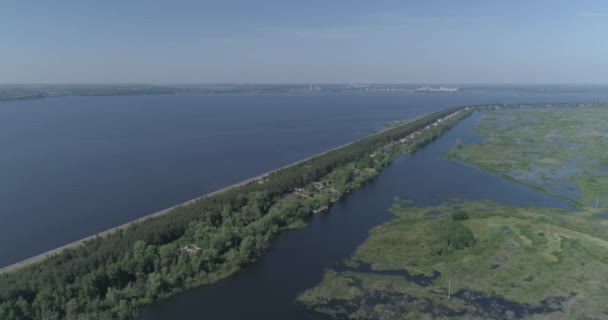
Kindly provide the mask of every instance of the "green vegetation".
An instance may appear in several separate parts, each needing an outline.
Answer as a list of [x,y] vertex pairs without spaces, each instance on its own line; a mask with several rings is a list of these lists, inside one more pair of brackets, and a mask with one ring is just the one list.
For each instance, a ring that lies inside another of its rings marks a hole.
[[469,217],[468,213],[465,211],[457,211],[452,214],[452,220],[455,221],[460,221],[467,220]]
[[178,93],[179,90],[168,87],[148,85],[94,85],[89,85],[0,85],[0,101],[22,100],[31,99],[40,99],[49,97],[72,96],[102,96],[125,95],[162,94]]
[[[153,218],[88,242],[82,246],[66,250],[60,254],[33,265],[8,273],[0,274],[0,319],[124,319],[136,315],[141,306],[192,287],[215,281],[232,273],[242,265],[252,261],[263,252],[280,230],[300,226],[313,212],[317,212],[375,175],[399,153],[412,151],[435,138],[470,112],[454,108],[435,113],[360,140],[354,143],[273,173],[267,177],[240,187],[177,208],[169,214]],[[421,131],[418,135],[406,141],[403,137],[417,130]],[[439,126],[428,126],[440,118],[444,119]]]
[[[278,93],[301,92],[311,92],[310,84],[202,84],[180,85],[159,85],[137,84],[6,84],[0,86],[0,101],[31,99],[37,99],[62,96],[108,96],[131,95],[172,94],[206,94],[255,93]],[[344,84],[323,84],[320,90],[333,92],[354,91],[361,91],[361,88],[357,88]],[[314,92],[319,92],[315,87]]]
[[498,110],[485,112],[482,120],[475,129],[486,139],[481,144],[465,145],[451,151],[450,156],[476,165],[483,169],[534,187],[540,190],[568,200],[577,206],[592,209],[605,210],[608,206],[608,156],[605,151],[608,147],[608,133],[607,129],[608,105],[593,105],[585,107],[553,108],[531,108],[511,110]]
[[4,89],[0,90],[0,101],[22,100],[31,99],[37,99],[44,98],[47,96],[41,92],[19,89],[15,89],[11,88],[12,89]]
[[[608,312],[606,304],[608,285],[603,280],[608,272],[608,220],[598,218],[589,212],[573,212],[551,208],[503,206],[489,201],[447,203],[434,208],[393,206],[392,210],[398,218],[372,230],[369,238],[342,267],[327,269],[321,283],[298,296],[299,302],[320,312],[353,319],[430,319],[443,318],[466,319],[595,319],[605,317]],[[453,221],[454,216],[462,216],[459,212],[467,212],[468,220]],[[436,246],[449,249],[436,254]]]
[[526,110],[513,106],[484,106],[485,112],[475,130],[485,138],[482,144],[458,145],[448,155],[569,201],[581,208],[579,213],[550,208],[502,206],[488,201],[451,202],[435,208],[407,207],[402,200],[391,207],[398,219],[372,230],[370,237],[341,268],[328,269],[319,285],[302,293],[297,299],[309,307],[328,314],[356,319],[433,319],[437,318],[494,319],[591,319],[607,317],[608,309],[605,305],[608,286],[601,281],[608,273],[608,220],[597,217],[597,212],[605,212],[608,198],[608,160],[605,153],[608,142],[605,120],[608,110],[604,105],[579,105],[575,107],[562,104],[556,106],[527,106]]
[[430,249],[430,253],[433,255],[442,255],[451,253],[455,251],[464,249],[473,245],[475,241],[473,234],[469,229],[457,221],[442,221],[436,220],[426,226],[425,231],[429,236],[427,245]]

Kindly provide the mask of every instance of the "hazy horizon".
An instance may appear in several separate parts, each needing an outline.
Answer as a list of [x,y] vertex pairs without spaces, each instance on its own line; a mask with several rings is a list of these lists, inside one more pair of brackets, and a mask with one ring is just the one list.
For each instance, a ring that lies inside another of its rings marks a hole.
[[438,82],[430,83],[422,83],[408,82],[410,83],[388,82],[347,82],[276,82],[179,82],[174,82],[38,82],[26,82],[18,83],[0,82],[0,86],[93,86],[97,85],[102,86],[106,85],[129,86],[204,86],[224,85],[226,86],[235,85],[276,85],[280,86],[317,85],[360,85],[379,86],[383,85],[396,86],[441,86],[484,87],[540,87],[544,86],[555,87],[569,86],[580,87],[599,87],[608,86],[608,82],[604,83],[561,83],[557,82],[519,83],[442,83]]
[[422,3],[410,1],[342,2],[309,1],[293,3],[273,0],[257,2],[237,1],[181,1],[177,3],[152,3],[143,1],[90,3],[71,1],[32,4],[15,2],[0,4],[0,34],[4,45],[0,55],[0,84],[145,84],[149,85],[178,84],[292,84],[327,83],[506,85],[608,85],[608,44],[602,40],[608,27],[608,3],[596,0],[574,2],[536,1],[489,2],[485,1],[430,1]]

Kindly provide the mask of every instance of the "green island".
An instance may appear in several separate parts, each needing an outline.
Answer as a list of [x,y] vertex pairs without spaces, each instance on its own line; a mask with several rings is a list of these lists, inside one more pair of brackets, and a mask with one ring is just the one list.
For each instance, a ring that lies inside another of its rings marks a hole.
[[442,110],[399,125],[322,154],[280,169],[258,179],[175,208],[166,214],[155,216],[106,233],[76,246],[67,247],[47,258],[0,273],[0,319],[124,319],[136,316],[142,306],[193,287],[211,283],[231,274],[244,265],[253,261],[267,249],[271,241],[281,230],[303,226],[312,214],[323,212],[335,201],[375,176],[399,154],[411,152],[434,139],[473,111],[469,106]]
[[397,219],[373,229],[369,237],[348,260],[337,266],[328,268],[319,284],[301,293],[296,300],[304,306],[337,318],[364,319],[599,319],[608,317],[608,285],[603,281],[608,273],[608,223],[605,204],[608,180],[606,145],[608,138],[605,123],[608,109],[604,105],[561,106],[485,107],[482,119],[475,129],[484,139],[483,143],[457,146],[449,153],[449,157],[470,163],[508,179],[522,183],[567,201],[577,207],[579,212],[553,208],[508,206],[485,200],[453,200],[435,207],[418,207],[404,199],[390,207]]
[[444,204],[436,207],[403,207],[400,203],[390,209],[398,218],[372,230],[370,236],[351,258],[339,267],[326,270],[322,281],[315,287],[304,292],[298,297],[298,301],[311,308],[340,318],[363,319],[433,319],[442,318],[465,319],[592,319],[605,317],[608,313],[605,302],[608,297],[608,285],[603,280],[608,272],[608,235],[605,231],[608,222],[587,212],[572,212],[553,208],[504,206],[488,201],[469,201]]

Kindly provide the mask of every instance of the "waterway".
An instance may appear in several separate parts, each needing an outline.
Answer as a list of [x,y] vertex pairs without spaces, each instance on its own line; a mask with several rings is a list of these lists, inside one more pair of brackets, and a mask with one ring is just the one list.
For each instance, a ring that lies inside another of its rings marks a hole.
[[396,197],[412,199],[419,205],[429,205],[438,204],[451,198],[470,199],[491,199],[503,204],[547,206],[574,210],[569,204],[526,187],[485,172],[473,166],[444,158],[445,153],[453,147],[458,139],[464,143],[478,143],[483,140],[470,130],[480,118],[480,113],[475,113],[435,141],[412,155],[400,156],[376,178],[336,203],[327,213],[314,216],[307,227],[282,233],[273,243],[270,250],[257,261],[228,278],[211,285],[193,289],[165,300],[160,301],[144,309],[138,320],[195,319],[325,319],[325,316],[306,309],[295,302],[297,294],[316,285],[321,279],[324,269],[350,256],[367,237],[370,229],[394,218],[388,210]]
[[[409,119],[450,106],[487,103],[587,101],[608,101],[608,91],[539,91],[489,90],[459,91],[453,94],[431,93],[332,93],[173,95],[95,97],[68,97],[0,103],[0,267],[5,266],[210,192],[364,136],[380,129],[389,121]],[[433,181],[415,180],[421,191],[427,191]],[[406,160],[413,165],[422,165],[414,160]]]

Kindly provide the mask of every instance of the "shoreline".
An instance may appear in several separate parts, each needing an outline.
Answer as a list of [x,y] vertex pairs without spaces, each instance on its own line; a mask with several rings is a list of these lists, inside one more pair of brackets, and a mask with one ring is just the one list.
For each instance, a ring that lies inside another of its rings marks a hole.
[[31,265],[61,253],[66,250],[80,246],[98,237],[105,237],[113,234],[121,230],[125,230],[135,224],[140,223],[153,218],[163,216],[180,207],[189,205],[203,199],[238,188],[267,177],[272,174],[297,165],[351,145],[365,139],[385,132],[395,128],[415,121],[430,114],[425,114],[414,118],[406,120],[397,125],[383,128],[366,136],[321,152],[308,157],[261,174],[211,192],[175,205],[143,216],[134,220],[121,224],[117,226],[69,243],[17,262],[0,268],[0,275],[14,271]]
[[[433,112],[400,122],[398,125],[385,127],[368,135],[297,161],[247,179],[175,205],[143,216],[139,218],[97,233],[44,252],[0,268],[0,275],[20,269],[44,260],[55,255],[59,254],[65,250],[77,247],[85,243],[98,237],[105,237],[113,234],[121,230],[127,230],[130,226],[141,223],[153,218],[163,216],[180,207],[186,206],[207,198],[244,186],[278,172],[346,147],[366,139],[386,132],[399,127],[416,121],[433,113]],[[526,107],[556,107],[593,105],[599,103],[595,102],[586,102],[570,103],[562,102],[560,103],[494,103],[471,105],[464,105],[445,108],[438,111],[453,110],[468,108],[475,110],[498,109],[504,108],[508,109]]]

